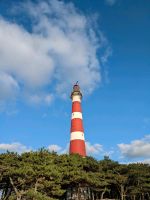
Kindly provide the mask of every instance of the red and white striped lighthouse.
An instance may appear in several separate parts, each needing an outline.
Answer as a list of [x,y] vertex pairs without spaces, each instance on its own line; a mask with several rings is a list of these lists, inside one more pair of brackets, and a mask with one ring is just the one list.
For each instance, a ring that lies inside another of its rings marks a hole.
[[85,146],[84,133],[82,117],[82,111],[81,107],[82,93],[81,93],[79,85],[77,83],[73,86],[73,90],[71,94],[72,104],[72,110],[71,125],[71,129],[70,148],[69,150],[70,154],[78,154],[84,157],[86,156],[86,150]]

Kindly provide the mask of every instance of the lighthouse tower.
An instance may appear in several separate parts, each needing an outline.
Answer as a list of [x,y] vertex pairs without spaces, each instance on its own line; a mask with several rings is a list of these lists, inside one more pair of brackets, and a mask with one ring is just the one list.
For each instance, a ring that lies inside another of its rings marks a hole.
[[85,147],[84,134],[83,124],[82,117],[82,111],[81,107],[82,93],[81,93],[79,85],[77,83],[73,86],[73,90],[71,94],[72,104],[72,109],[71,126],[71,131],[70,146],[69,153],[72,154],[78,154],[84,157],[86,156],[86,151]]

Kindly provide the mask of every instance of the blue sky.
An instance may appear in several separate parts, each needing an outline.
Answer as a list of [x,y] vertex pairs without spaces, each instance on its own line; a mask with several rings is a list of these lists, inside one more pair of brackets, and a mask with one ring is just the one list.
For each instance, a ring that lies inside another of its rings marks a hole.
[[96,0],[92,2],[89,0],[69,0],[59,1],[55,0],[39,1],[14,1],[2,0],[0,3],[0,151],[3,152],[7,149],[21,152],[31,150],[35,150],[41,147],[45,147],[60,153],[66,152],[70,137],[70,129],[71,101],[69,97],[71,90],[73,84],[78,80],[83,92],[83,103],[82,101],[85,135],[88,154],[100,159],[105,155],[109,155],[113,159],[123,163],[126,162],[150,162],[150,110],[149,106],[150,98],[150,1],[146,0]]

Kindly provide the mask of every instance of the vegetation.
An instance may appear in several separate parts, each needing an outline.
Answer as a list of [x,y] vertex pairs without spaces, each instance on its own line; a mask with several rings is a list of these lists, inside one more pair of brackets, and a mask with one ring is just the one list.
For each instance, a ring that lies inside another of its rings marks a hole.
[[129,200],[150,200],[150,166],[141,163],[125,165],[111,160],[107,157],[104,157],[104,160],[98,161],[91,157],[82,158],[78,155],[57,155],[55,152],[51,153],[48,150],[42,149],[35,152],[29,152],[20,154],[8,152],[0,155],[0,186],[1,200],[59,200],[66,199],[67,195],[70,194],[78,195],[78,200],[83,194],[83,190],[88,200],[103,199],[108,198],[112,199]]

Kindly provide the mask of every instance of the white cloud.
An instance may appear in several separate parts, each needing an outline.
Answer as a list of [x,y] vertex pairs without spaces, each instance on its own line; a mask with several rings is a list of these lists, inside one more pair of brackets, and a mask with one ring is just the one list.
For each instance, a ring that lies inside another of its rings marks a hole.
[[112,50],[109,46],[105,51],[105,53],[101,58],[102,63],[104,64],[108,62],[108,58],[112,55]]
[[61,151],[58,153],[63,154],[69,154],[69,146],[70,144],[68,142],[64,148],[61,148]]
[[48,149],[50,152],[55,151],[53,152],[58,152],[63,148],[55,144],[52,145],[50,145],[49,144]]
[[86,147],[87,155],[95,155],[103,152],[103,146],[100,144],[91,144],[90,142],[86,142]]
[[146,159],[141,162],[145,164],[150,164],[150,159]]
[[[9,143],[11,144],[7,143],[1,143],[0,146],[0,152],[6,152],[7,150],[11,152],[17,152],[19,153],[28,152],[34,149],[28,147],[25,145],[18,142],[15,143]],[[53,145],[49,145],[47,148],[50,152],[55,151],[55,152],[59,152],[59,154],[62,149],[63,148],[55,144],[51,144]]]
[[0,146],[0,151],[7,151],[8,149],[8,151],[21,153],[25,152],[29,152],[31,149],[20,143],[10,143],[12,144],[5,143],[1,143]]
[[116,0],[105,0],[106,4],[110,6],[112,6],[118,1]]
[[130,164],[137,163],[150,164],[150,159],[143,159],[145,160],[140,160],[128,161],[124,162],[126,161],[123,162],[120,162],[120,164]]
[[48,105],[50,105],[53,99],[53,95],[51,94],[47,94],[44,99],[45,103]]
[[137,140],[131,141],[131,143],[129,144],[123,144],[125,143],[118,144],[118,146],[121,152],[124,157],[132,158],[145,157],[150,157],[150,135],[146,135],[144,138]]
[[18,92],[19,88],[19,86],[16,80],[10,75],[4,72],[1,72],[0,70],[0,99],[1,101],[7,99],[11,97],[14,97],[17,92]]
[[[30,32],[24,27],[16,23],[8,21],[1,17],[0,22],[0,73],[3,79],[7,79],[8,81],[3,80],[3,92],[0,96],[0,99],[9,98],[13,95],[16,95],[16,90],[22,96],[27,93],[30,93],[29,98],[34,94],[31,99],[36,102],[42,101],[36,94],[41,92],[45,94],[45,100],[42,100],[47,104],[51,104],[51,96],[45,88],[53,86],[55,92],[63,96],[78,79],[83,91],[88,94],[94,90],[101,81],[100,63],[97,57],[97,52],[99,48],[105,48],[106,43],[106,39],[101,31],[98,37],[89,19],[89,18],[79,12],[72,3],[65,3],[62,1],[55,0],[43,1],[37,4],[35,4],[30,2],[22,4],[18,9],[17,14],[25,12],[24,16],[28,16],[28,21],[31,26]],[[109,57],[107,55],[102,57]]]
[[42,104],[50,105],[54,98],[55,97],[51,94],[31,94],[33,95],[30,94],[26,95],[26,97],[27,101],[33,105],[37,105]]
[[4,19],[1,18],[0,21],[0,56],[0,71],[5,72],[10,75],[13,74],[18,83],[20,82],[26,86],[27,87],[36,87],[41,86],[47,83],[50,75],[51,75],[53,68],[53,64],[51,59],[41,48],[41,47],[44,42],[44,38],[41,38],[37,35],[33,33],[32,34],[28,33],[25,29],[20,26],[19,25],[8,22]]

